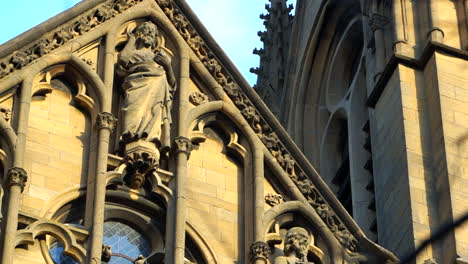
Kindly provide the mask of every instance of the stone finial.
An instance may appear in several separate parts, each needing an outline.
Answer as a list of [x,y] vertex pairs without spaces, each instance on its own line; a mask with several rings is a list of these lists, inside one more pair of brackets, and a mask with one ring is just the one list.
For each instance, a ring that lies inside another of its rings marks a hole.
[[115,127],[117,120],[113,114],[108,112],[102,112],[98,114],[97,122],[99,129],[108,129],[112,132]]
[[175,149],[175,153],[182,152],[184,152],[189,155],[193,148],[193,146],[190,140],[191,139],[189,139],[185,137],[176,137],[174,140]]
[[17,185],[21,187],[21,192],[23,192],[25,185],[27,181],[27,174],[25,170],[21,168],[17,167],[12,167],[14,168],[10,168],[7,173],[8,185],[10,186]]
[[255,263],[256,260],[264,260],[266,264],[267,263],[271,252],[269,247],[268,244],[262,241],[257,241],[252,244],[250,248],[250,258],[252,263]]

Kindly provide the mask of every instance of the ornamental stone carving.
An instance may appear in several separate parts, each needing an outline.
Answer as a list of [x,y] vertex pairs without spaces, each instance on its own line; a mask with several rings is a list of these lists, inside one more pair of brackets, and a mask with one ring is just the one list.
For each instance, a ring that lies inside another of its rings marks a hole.
[[[221,64],[207,45],[198,38],[200,35],[184,16],[174,1],[164,0],[156,0],[170,21],[174,24],[181,35],[187,42],[194,52],[240,111],[251,127],[262,141],[284,170],[298,187],[309,202],[316,210],[321,206],[328,206],[323,196],[306,176],[304,171],[298,164],[293,156],[289,153],[275,133],[275,129],[260,115],[259,111],[236,82],[232,75],[223,68]],[[350,235],[353,241],[356,241],[342,221],[334,212],[329,218],[333,221],[326,222],[331,231],[337,236],[336,232],[343,232]],[[342,245],[355,252],[356,248],[348,243]],[[383,20],[378,20],[380,17],[375,16],[371,23],[385,21]],[[347,241],[340,240],[344,243]]]
[[389,18],[383,15],[377,13],[373,13],[370,17],[368,22],[371,30],[373,32],[379,29],[383,29],[386,24],[390,21]]
[[314,263],[307,260],[307,255],[309,247],[309,235],[307,230],[301,227],[294,227],[289,229],[286,235],[284,243],[284,256],[280,256],[275,259],[274,264],[312,264]]
[[189,139],[185,137],[176,137],[174,140],[175,151],[176,153],[181,152],[188,154],[193,150],[193,146],[190,140],[191,139]]
[[105,262],[109,262],[111,258],[112,254],[111,247],[107,245],[102,245],[102,247],[101,260]]
[[98,127],[101,129],[108,129],[112,132],[114,130],[117,120],[113,114],[111,113],[106,112],[102,112],[98,114],[97,123]]
[[265,202],[271,206],[275,206],[280,204],[284,201],[282,195],[279,194],[269,193],[265,196]]
[[170,127],[172,123],[171,112],[173,96],[175,91],[175,79],[171,64],[171,52],[163,46],[163,39],[156,25],[151,22],[144,22],[138,26],[133,32],[129,33],[129,39],[119,56],[118,61],[118,73],[124,78],[122,86],[125,94],[125,100],[121,109],[123,113],[123,133],[122,137],[125,141],[142,140],[152,142],[164,153],[170,149]]
[[206,95],[199,92],[194,92],[189,95],[189,99],[192,104],[196,106],[208,102],[208,97]]
[[125,183],[132,189],[139,189],[143,186],[145,182],[147,177],[158,167],[159,163],[159,153],[153,143],[141,140],[126,144],[126,154],[124,160],[127,166],[126,169],[126,174],[124,178]]
[[0,106],[0,114],[3,119],[5,119],[5,121],[9,121],[11,117],[11,110],[9,108],[2,106]]
[[257,241],[252,244],[250,248],[250,258],[252,263],[255,263],[256,260],[262,260],[266,262],[264,263],[267,263],[271,252],[269,247],[268,244],[262,241]]
[[46,37],[39,39],[35,44],[17,51],[10,56],[0,60],[0,79],[10,74],[15,71],[20,69],[31,63],[38,58],[65,44],[70,40],[80,36],[110,19],[120,13],[137,4],[143,0],[112,0],[97,7],[72,20],[63,27],[59,29],[53,34],[47,34]]
[[21,193],[24,189],[25,185],[27,181],[27,174],[25,170],[21,168],[17,167],[12,167],[14,168],[10,168],[7,173],[8,181],[8,186],[11,186],[16,185],[21,187]]

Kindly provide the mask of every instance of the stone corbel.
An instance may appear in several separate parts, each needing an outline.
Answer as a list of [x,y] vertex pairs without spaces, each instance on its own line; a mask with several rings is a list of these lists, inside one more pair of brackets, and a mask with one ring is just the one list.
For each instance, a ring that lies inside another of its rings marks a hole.
[[23,192],[25,185],[27,181],[27,174],[25,170],[21,168],[17,167],[12,167],[14,168],[10,168],[7,173],[8,185],[9,187],[15,185],[19,186],[21,188],[21,192]]

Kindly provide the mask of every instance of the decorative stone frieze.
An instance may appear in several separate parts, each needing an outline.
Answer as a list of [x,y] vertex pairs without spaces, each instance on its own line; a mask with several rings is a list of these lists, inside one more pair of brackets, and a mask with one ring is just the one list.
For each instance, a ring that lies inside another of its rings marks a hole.
[[0,114],[3,119],[5,119],[5,121],[9,121],[11,117],[11,110],[9,108],[2,106],[0,106]]
[[250,248],[250,258],[252,263],[255,263],[256,260],[262,260],[266,262],[264,263],[267,263],[271,252],[269,247],[268,244],[262,241],[257,241],[252,244]]
[[273,206],[279,205],[280,204],[284,201],[282,195],[279,194],[269,193],[265,196],[265,201],[268,205]]
[[98,114],[97,122],[99,129],[108,129],[112,132],[115,127],[117,120],[113,114],[111,113],[106,112],[102,112]]
[[189,95],[189,100],[193,105],[197,106],[202,104],[208,102],[208,97],[206,95],[199,92],[194,92]]
[[27,181],[27,174],[25,170],[21,168],[17,167],[13,167],[8,170],[7,175],[8,182],[8,186],[11,186],[16,185],[21,187],[21,192],[23,192],[25,185]]
[[[175,26],[187,43],[198,43],[190,46],[197,56],[241,112],[244,117],[249,123],[251,127],[272,154],[277,160],[280,165],[298,187],[309,202],[317,211],[320,206],[326,208],[333,212],[319,191],[308,178],[303,170],[295,160],[275,133],[274,130],[262,116],[253,103],[240,87],[229,72],[223,67],[221,63],[215,56],[206,43],[202,42],[199,34],[181,11],[174,1],[168,0],[155,0],[159,5],[166,15]],[[339,240],[349,251],[357,251],[357,241],[350,232],[339,217],[334,213],[329,213],[326,218],[327,225],[337,238],[348,237],[352,243],[348,243],[343,239]]]
[[182,152],[184,152],[189,155],[192,150],[193,150],[193,146],[190,140],[191,139],[189,139],[185,137],[176,137],[174,140],[174,149],[175,153]]
[[370,15],[369,22],[368,21],[371,31],[373,31],[373,32],[379,29],[383,29],[386,24],[390,21],[388,17],[385,16],[377,13],[374,13]]
[[16,51],[11,55],[0,60],[0,79],[17,70],[21,69],[40,57],[63,45],[69,41],[89,31],[122,12],[142,1],[143,0],[112,0],[102,4],[92,9],[80,16],[70,21],[64,26],[49,34],[44,37],[20,50]]

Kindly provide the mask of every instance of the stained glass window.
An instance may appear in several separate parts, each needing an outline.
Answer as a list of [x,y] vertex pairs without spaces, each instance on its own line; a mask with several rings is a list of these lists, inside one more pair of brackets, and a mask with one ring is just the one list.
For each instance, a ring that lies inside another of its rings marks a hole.
[[131,227],[127,225],[120,222],[113,221],[109,221],[104,223],[104,231],[103,244],[111,247],[112,253],[111,259],[107,264],[128,264],[134,262],[129,260],[134,260],[140,255],[147,257],[151,253],[151,249],[149,241],[143,237],[140,233]]
[[[132,264],[137,259],[139,255],[146,257],[151,253],[151,247],[149,241],[143,237],[140,233],[128,225],[115,221],[109,221],[104,223],[104,229],[103,244],[111,247],[112,254],[111,259],[107,264]],[[72,258],[64,254],[64,245],[58,241],[52,243],[50,250],[50,255],[55,264],[77,264],[79,263]]]
[[63,255],[64,249],[64,248],[63,244],[57,241],[52,244],[50,248],[50,255],[55,264],[78,264],[78,262],[76,261],[71,257],[64,254]]

